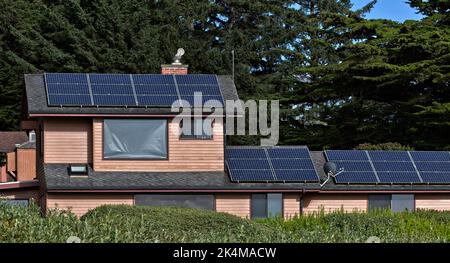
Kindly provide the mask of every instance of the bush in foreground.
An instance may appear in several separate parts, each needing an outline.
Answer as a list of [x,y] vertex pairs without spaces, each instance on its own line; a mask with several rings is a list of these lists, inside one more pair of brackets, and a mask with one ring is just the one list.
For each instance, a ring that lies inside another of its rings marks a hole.
[[389,211],[381,211],[370,213],[347,213],[339,212],[328,214],[320,213],[309,216],[299,217],[286,221],[280,218],[252,221],[236,217],[228,214],[194,209],[162,207],[116,206],[105,206],[92,210],[80,219],[67,212],[55,211],[48,213],[46,217],[42,217],[37,207],[16,207],[0,203],[0,242],[65,242],[69,236],[77,236],[84,242],[365,242],[369,237],[374,236],[380,238],[381,242],[450,242],[450,212],[421,211],[410,213],[393,213]]

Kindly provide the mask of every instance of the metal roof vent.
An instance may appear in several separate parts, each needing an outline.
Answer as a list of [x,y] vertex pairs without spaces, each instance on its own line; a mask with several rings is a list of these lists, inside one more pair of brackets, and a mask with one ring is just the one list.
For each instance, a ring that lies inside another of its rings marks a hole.
[[36,142],[36,134],[34,130],[33,130],[29,132],[29,142]]

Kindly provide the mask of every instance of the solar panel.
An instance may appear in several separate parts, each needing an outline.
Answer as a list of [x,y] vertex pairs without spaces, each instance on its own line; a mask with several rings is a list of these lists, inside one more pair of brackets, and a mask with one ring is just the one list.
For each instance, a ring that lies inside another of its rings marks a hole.
[[187,102],[188,103],[187,105],[184,101],[181,105],[196,106],[201,107],[206,104],[210,106],[222,106],[223,102],[222,97],[218,96],[203,95],[201,96],[191,96],[181,95],[181,99]]
[[359,161],[354,161],[356,162],[350,161],[334,161],[334,162],[336,165],[338,170],[351,171],[373,171],[373,169],[370,163],[371,162]]
[[94,94],[110,94],[119,95],[124,94],[133,96],[133,89],[131,85],[104,85],[92,84],[91,86],[93,95]]
[[232,158],[247,159],[265,159],[267,158],[265,152],[263,148],[227,148],[225,152],[226,158],[228,159]]
[[149,85],[164,84],[175,85],[175,83],[174,79],[172,75],[168,75],[150,74],[136,74],[132,75],[132,77],[135,86],[136,85]]
[[51,83],[56,84],[87,84],[88,82],[86,74],[82,73],[44,73],[46,83],[49,84]]
[[365,151],[351,150],[326,150],[325,153],[327,157],[327,159],[331,161],[338,160],[349,160],[353,161],[364,160],[369,160]]
[[450,172],[450,162],[415,162],[416,166],[419,171],[424,171],[443,172]]
[[126,84],[131,85],[131,81],[130,76],[129,74],[89,74],[89,79],[91,84],[116,84],[114,85]]
[[[223,107],[223,100],[217,79],[215,75],[174,75],[138,74],[134,75],[126,74],[100,74],[94,73],[90,74],[74,73],[45,73],[45,77],[48,100],[48,105],[53,106],[146,106],[171,107],[175,100],[174,97],[186,100],[189,104],[184,104],[183,107],[192,106],[196,106],[194,94],[199,91],[202,95],[198,106]],[[168,96],[164,99],[162,96]],[[92,95],[92,99],[88,99]]]
[[219,87],[218,83],[217,85],[178,85],[179,91],[180,91],[180,95],[194,95],[195,92],[200,93],[203,95],[212,95],[221,96],[221,92],[219,88]]
[[175,85],[165,85],[160,84],[156,85],[135,85],[136,94],[139,95],[177,95],[177,90]]
[[229,159],[228,161],[227,159],[229,169],[235,170],[238,169],[238,170],[243,169],[251,169],[251,170],[255,169],[259,169],[270,170],[270,166],[268,160],[266,159],[244,159],[246,160],[238,159]]
[[303,170],[309,169],[313,170],[315,169],[313,164],[311,160],[309,159],[271,159],[271,164],[272,162],[273,169],[305,169]]
[[379,172],[380,171],[401,171],[405,172],[412,171],[416,171],[412,162],[372,162],[375,169],[375,171]]
[[[236,181],[238,176],[240,181],[257,181],[254,171],[264,171],[264,179],[258,178],[259,181],[288,182],[318,182],[319,178],[315,170],[314,165],[310,157],[307,148],[283,148],[279,147],[273,148],[229,148],[226,149],[227,166],[230,172],[231,180]],[[269,179],[267,171],[271,171],[272,177]],[[270,155],[278,158],[269,158]],[[279,158],[280,157],[293,157],[291,158]],[[248,177],[244,174],[248,171]],[[238,170],[238,175],[235,174]]]
[[380,181],[380,183],[400,183],[404,184],[409,183],[421,183],[421,181],[417,173],[418,172],[413,171],[409,172],[400,171],[396,171],[394,172],[377,172],[378,177]]
[[138,103],[139,105],[156,106],[170,106],[173,104],[178,102],[178,96],[175,96],[164,95],[160,96],[137,96]]
[[450,183],[450,172],[420,172],[420,174],[422,178],[424,183]]
[[176,79],[178,85],[188,84],[189,85],[217,85],[217,79],[215,75],[205,74],[188,74],[186,75],[175,75],[175,79]]
[[52,83],[47,85],[48,94],[56,95],[59,94],[65,94],[67,95],[74,94],[78,95],[83,94],[90,94],[88,84],[68,84],[64,83],[60,84]]
[[237,170],[229,169],[230,176],[232,181],[249,182],[258,182],[269,181],[273,181],[273,176],[271,170]]
[[432,161],[437,161],[450,162],[450,154],[449,152],[441,151],[410,151],[411,156],[414,161],[416,162],[425,161],[423,162]]
[[267,149],[268,154],[270,158],[301,158],[310,159],[309,150],[306,148],[291,148],[288,147],[284,148],[271,148]]
[[356,171],[344,171],[335,177],[336,184],[337,183],[344,183],[349,184],[353,183],[358,184],[368,183],[373,184],[378,183],[377,177],[376,176],[374,172],[364,171],[366,172]]
[[93,95],[94,105],[105,106],[114,106],[112,105],[121,106],[131,106],[136,105],[135,101],[134,96],[130,95]]
[[277,181],[297,181],[314,182],[318,182],[318,178],[317,174],[315,170],[274,170]]
[[91,100],[89,95],[54,95],[50,94],[48,97],[50,106],[51,105],[89,105],[91,104]]
[[408,152],[404,151],[368,151],[369,156],[372,161],[405,161],[410,162],[411,160],[408,154]]

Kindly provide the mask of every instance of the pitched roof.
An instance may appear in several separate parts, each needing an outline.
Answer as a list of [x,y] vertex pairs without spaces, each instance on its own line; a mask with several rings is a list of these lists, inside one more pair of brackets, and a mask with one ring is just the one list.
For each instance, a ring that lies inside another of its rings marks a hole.
[[28,141],[28,137],[26,133],[27,132],[19,131],[1,131],[0,134],[0,152],[10,152],[14,151],[16,147],[15,145],[18,144],[22,144]]
[[278,190],[282,191],[287,190],[296,190],[298,191],[303,189],[314,190],[318,189],[318,183],[311,184],[297,183],[234,183],[230,181],[227,173],[223,172],[97,172],[93,171],[91,167],[88,168],[88,176],[84,177],[70,177],[67,164],[45,164],[44,168],[45,174],[45,180],[48,191],[61,190],[163,190],[209,190],[213,191],[222,190]]
[[[25,83],[28,114],[86,114],[90,115],[99,114],[108,114],[112,115],[117,114],[125,114],[129,115],[133,114],[140,115],[173,115],[177,113],[172,112],[170,107],[161,108],[125,107],[53,107],[49,107],[47,104],[47,100],[44,76],[43,74],[25,74]],[[217,77],[224,100],[239,100],[234,82],[231,76],[223,75],[217,76]]]

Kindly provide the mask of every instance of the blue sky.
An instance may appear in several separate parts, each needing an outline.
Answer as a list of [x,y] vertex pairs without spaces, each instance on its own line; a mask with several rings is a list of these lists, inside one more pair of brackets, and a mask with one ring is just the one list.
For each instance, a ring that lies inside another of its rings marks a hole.
[[[411,19],[414,20],[420,20],[423,16],[419,14],[416,14],[416,10],[410,7],[406,2],[406,0],[378,0],[376,4],[370,13],[366,14],[366,18],[371,19],[387,19],[394,20],[400,22]],[[371,0],[351,0],[354,4],[353,8],[357,9],[367,4]]]

